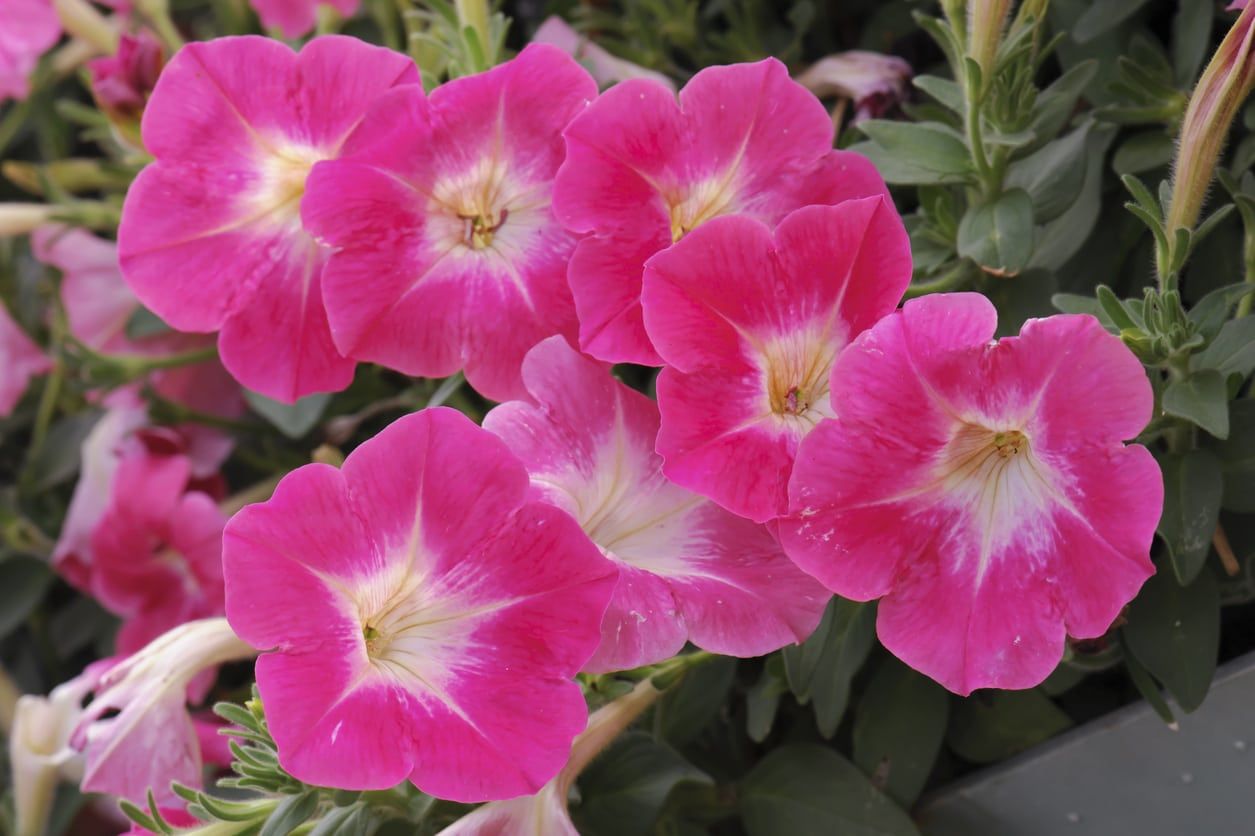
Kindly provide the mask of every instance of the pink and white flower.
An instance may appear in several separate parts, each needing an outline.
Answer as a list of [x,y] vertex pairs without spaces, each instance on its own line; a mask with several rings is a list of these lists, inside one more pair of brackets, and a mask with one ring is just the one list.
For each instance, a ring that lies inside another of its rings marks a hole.
[[335,250],[324,277],[323,291],[335,344],[350,358],[376,362],[410,375],[443,378],[464,367],[468,381],[485,397],[501,400],[524,395],[518,369],[528,348],[554,333],[574,338],[577,324],[565,274],[577,238],[557,224],[550,204],[553,178],[563,158],[562,130],[596,95],[596,83],[573,59],[551,46],[531,45],[514,59],[481,74],[449,81],[427,96],[415,85],[384,95],[347,143],[339,159],[315,166],[302,210],[307,228]]
[[100,677],[90,688],[94,692],[70,738],[69,745],[83,755],[82,791],[108,793],[143,805],[150,790],[162,806],[183,806],[169,786],[175,781],[190,787],[201,787],[203,761],[195,723],[187,711],[188,686],[201,675],[224,663],[252,658],[256,653],[232,632],[225,619],[217,618],[186,623],[162,635],[136,653],[115,663],[101,675],[89,668],[89,673]]
[[485,416],[484,427],[502,438],[528,468],[534,495],[569,512],[619,570],[618,582],[601,627],[602,643],[584,669],[595,672],[629,669],[659,662],[676,654],[688,640],[711,652],[742,657],[761,655],[806,638],[817,626],[829,596],[824,589],[790,563],[767,528],[731,514],[703,497],[671,483],[662,475],[662,459],[653,451],[659,424],[658,407],[652,400],[613,379],[605,366],[577,353],[560,337],[552,337],[533,348],[523,363],[523,376],[531,398],[502,404]]
[[26,390],[32,377],[48,371],[51,367],[51,361],[12,318],[5,307],[0,303],[0,416],[7,415],[14,409]]
[[154,433],[141,434],[121,459],[113,479],[110,502],[91,532],[93,562],[90,580],[91,593],[103,606],[124,619],[116,641],[118,653],[133,653],[167,630],[188,621],[223,614],[222,534],[226,519],[213,496],[192,483],[192,463],[177,439]]
[[657,391],[662,420],[656,448],[665,461],[663,470],[672,481],[708,497],[736,514],[762,523],[787,511],[787,485],[798,444],[820,421],[841,412],[840,398],[830,398],[830,377],[838,354],[854,337],[894,309],[911,277],[909,242],[901,220],[886,198],[872,196],[831,206],[811,206],[792,213],[774,231],[748,216],[715,218],[649,261],[643,281],[644,320],[654,345],[668,365],[658,376]]
[[51,0],[6,0],[0,7],[0,103],[9,98],[23,99],[29,94],[29,80],[41,56],[58,42],[62,33],[62,27]]
[[906,97],[913,71],[909,63],[897,56],[862,50],[854,50],[826,55],[799,75],[797,81],[818,96],[835,95],[852,102],[855,108],[854,123],[881,115]]
[[545,19],[533,35],[532,42],[552,45],[569,54],[588,69],[599,86],[606,87],[633,78],[641,78],[653,80],[674,91],[674,82],[664,74],[635,64],[612,54],[573,28],[561,17],[554,15]]
[[461,801],[491,800],[535,792],[557,773],[587,716],[580,689],[571,679],[598,645],[600,623],[614,584],[614,571],[568,515],[546,504],[528,500],[528,474],[501,441],[450,409],[430,409],[399,420],[351,453],[341,469],[313,463],[286,476],[269,501],[244,508],[229,522],[224,540],[228,619],[239,634],[256,647],[271,649],[257,661],[257,682],[283,766],[296,778],[319,785],[358,789],[386,789],[407,778],[431,795]]
[[360,6],[360,0],[249,0],[250,4],[256,11],[264,27],[278,30],[284,38],[295,39],[305,35],[317,24],[318,8],[324,4],[346,18],[353,16]]
[[580,344],[585,352],[605,361],[660,365],[662,361],[647,336],[641,313],[641,277],[645,261],[714,217],[739,213],[774,226],[792,210],[811,204],[830,204],[853,198],[888,194],[871,162],[852,152],[833,151],[833,122],[817,98],[791,79],[782,63],[769,58],[759,63],[704,68],[676,95],[662,84],[638,78],[612,87],[572,122],[565,132],[567,155],[554,186],[554,205],[560,221],[575,233],[594,233],[582,240],[571,263],[569,279],[580,321]]
[[309,170],[317,161],[334,157],[373,100],[391,87],[418,83],[417,71],[408,57],[346,37],[328,36],[311,41],[299,54],[271,39],[246,36],[189,44],[174,56],[163,72],[144,112],[143,139],[156,161],[142,172],[128,192],[118,236],[122,273],[142,302],[177,330],[218,333],[223,364],[244,385],[270,397],[290,402],[308,393],[343,389],[352,379],[355,363],[338,352],[332,342],[322,301],[321,275],[327,253],[301,227],[299,208]]
[[961,695],[979,688],[1027,688],[1042,682],[1061,658],[1066,634],[1086,639],[1102,635],[1154,570],[1148,556],[1164,493],[1158,466],[1145,447],[1123,444],[1142,430],[1152,416],[1152,392],[1142,366],[1123,344],[1090,316],[1056,316],[1026,322],[1018,336],[993,342],[997,315],[990,301],[977,294],[946,294],[913,300],[868,331],[840,356],[832,378],[837,418],[824,422],[803,441],[789,489],[792,514],[780,524],[785,549],[798,564],[838,594],[858,601],[879,598],[878,631],[882,643],[904,661]]

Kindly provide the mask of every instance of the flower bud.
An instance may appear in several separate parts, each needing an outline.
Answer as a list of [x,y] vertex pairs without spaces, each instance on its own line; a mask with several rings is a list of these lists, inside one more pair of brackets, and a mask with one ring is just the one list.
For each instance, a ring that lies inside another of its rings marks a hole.
[[90,61],[87,66],[91,77],[91,89],[97,103],[115,126],[137,141],[139,137],[139,120],[164,64],[162,49],[156,40],[146,32],[141,31],[136,36],[122,35],[116,54]]
[[968,6],[968,56],[978,64],[982,73],[982,87],[987,86],[992,75],[999,43],[1010,8],[1010,0],[972,0]]
[[797,77],[797,81],[818,96],[833,95],[852,100],[856,109],[854,122],[882,115],[905,96],[908,82],[912,75],[912,68],[906,61],[896,56],[882,54],[870,51],[854,50],[826,56],[811,66]]
[[1165,226],[1170,237],[1176,229],[1192,229],[1197,222],[1228,131],[1239,109],[1255,84],[1255,5],[1247,4],[1205,69],[1190,99],[1182,124],[1173,179],[1172,195]]

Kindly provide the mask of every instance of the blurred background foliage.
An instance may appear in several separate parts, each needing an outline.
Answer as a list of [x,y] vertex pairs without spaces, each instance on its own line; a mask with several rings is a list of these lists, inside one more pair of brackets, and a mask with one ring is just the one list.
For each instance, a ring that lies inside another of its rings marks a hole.
[[[901,56],[916,74],[909,94],[875,118],[857,123],[832,100],[841,145],[867,153],[880,165],[911,232],[916,267],[910,296],[942,290],[977,289],[997,303],[1002,333],[1015,333],[1026,318],[1064,311],[1095,313],[1143,359],[1157,394],[1156,418],[1144,435],[1165,473],[1166,504],[1154,555],[1159,571],[1106,637],[1070,643],[1056,672],[1039,689],[955,697],[896,661],[875,642],[873,606],[835,600],[817,633],[803,645],[756,660],[719,659],[692,670],[633,731],[581,778],[573,812],[582,833],[612,835],[916,833],[909,812],[924,793],[1136,700],[1147,699],[1167,722],[1202,705],[1217,665],[1255,649],[1255,347],[1250,293],[1255,287],[1255,102],[1239,109],[1202,217],[1172,227],[1172,165],[1189,93],[1235,17],[1211,0],[1029,0],[1012,8],[1005,36],[974,60],[956,34],[965,26],[958,3],[909,0],[520,0],[503,4],[485,42],[467,42],[441,1],[416,5],[366,0],[364,12],[343,31],[413,52],[433,84],[442,73],[468,72],[522,46],[548,15],[560,14],[606,50],[682,82],[703,66],[777,56],[796,74],[830,54],[859,48]],[[41,693],[111,650],[112,617],[56,579],[43,560],[60,525],[78,469],[78,447],[97,416],[82,394],[117,372],[68,354],[67,376],[53,393],[35,386],[0,431],[0,657],[21,689]],[[112,235],[125,187],[146,157],[121,144],[77,78],[45,65],[30,99],[0,109],[1,200],[54,200],[67,219]],[[478,418],[488,405],[458,381],[413,381],[364,364],[350,390],[284,406],[255,397],[249,416],[224,424],[239,442],[225,476],[238,489],[322,455],[336,457],[405,411],[447,401]],[[0,293],[28,332],[54,342],[43,315],[55,295],[56,275],[32,260],[22,240],[0,238]],[[171,15],[190,38],[259,30],[243,0],[172,0]],[[246,700],[249,671],[241,670],[217,691],[216,699]],[[622,377],[649,392],[652,370],[623,367]],[[157,402],[156,415],[167,420],[205,419]],[[380,833],[416,832],[403,818]],[[160,328],[149,318],[130,323],[133,329]]]

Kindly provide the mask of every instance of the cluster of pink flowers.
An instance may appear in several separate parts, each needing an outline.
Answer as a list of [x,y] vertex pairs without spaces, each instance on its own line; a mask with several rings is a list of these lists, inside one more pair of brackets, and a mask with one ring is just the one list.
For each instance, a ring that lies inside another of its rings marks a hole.
[[[982,296],[952,293],[899,304],[912,276],[908,237],[878,174],[863,156],[833,149],[833,123],[821,104],[774,60],[701,70],[677,95],[659,80],[632,77],[600,95],[593,77],[561,49],[535,43],[509,62],[425,93],[410,59],[347,37],[317,37],[299,52],[261,37],[191,43],[168,62],[143,113],[143,142],[155,159],[129,190],[118,239],[122,273],[137,298],[180,331],[215,333],[225,368],[243,385],[284,401],[348,386],[360,361],[433,378],[462,370],[481,395],[499,402],[479,427],[455,411],[434,408],[401,419],[351,453],[340,468],[312,463],[285,476],[269,501],[246,507],[226,523],[205,480],[221,459],[193,453],[196,439],[126,423],[127,445],[99,442],[110,458],[96,478],[116,487],[59,553],[100,599],[128,620],[128,651],[172,625],[224,611],[236,634],[260,652],[255,676],[284,768],[310,784],[380,790],[407,779],[434,796],[472,803],[550,791],[589,715],[574,676],[662,663],[689,643],[721,655],[758,656],[809,636],[833,592],[857,600],[880,599],[878,634],[892,652],[956,692],[1038,684],[1060,660],[1065,636],[1101,636],[1154,569],[1147,556],[1163,498],[1154,460],[1131,440],[1151,418],[1151,390],[1139,362],[1090,316],[1030,320],[1019,336],[994,342],[996,313]],[[660,366],[656,402],[614,379],[614,362]],[[101,347],[126,340],[103,310],[77,314]],[[0,342],[35,373],[43,358],[19,338]]]

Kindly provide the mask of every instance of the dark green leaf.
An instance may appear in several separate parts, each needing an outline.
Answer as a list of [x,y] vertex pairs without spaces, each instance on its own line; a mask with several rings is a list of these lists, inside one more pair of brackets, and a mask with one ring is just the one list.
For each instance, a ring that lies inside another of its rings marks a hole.
[[1217,664],[1220,622],[1218,589],[1214,575],[1209,571],[1201,572],[1191,585],[1183,587],[1161,570],[1148,581],[1130,607],[1124,632],[1129,648],[1152,675],[1164,685],[1184,711],[1191,712],[1201,705],[1209,688]]
[[1118,175],[1139,174],[1166,166],[1171,162],[1175,147],[1173,139],[1161,130],[1152,130],[1134,134],[1124,141],[1115,152],[1112,163],[1113,168]]
[[952,80],[930,75],[918,75],[913,80],[914,86],[921,90],[955,113],[962,114],[965,108],[963,94],[959,85]]
[[1117,26],[1137,12],[1149,0],[1095,0],[1086,11],[1077,21],[1071,35],[1077,43],[1084,43],[1097,37]]
[[803,704],[812,703],[821,734],[828,739],[835,733],[848,704],[850,684],[865,661],[875,639],[875,606],[838,598],[831,602],[818,628],[802,645],[785,648],[782,652],[787,680],[796,698]]
[[704,730],[707,725],[717,717],[725,702],[732,685],[736,669],[736,659],[722,657],[689,670],[679,684],[667,691],[654,710],[662,712],[662,735],[671,745],[680,746],[692,740]]
[[919,833],[910,818],[888,798],[876,790],[858,769],[834,751],[814,744],[794,744],[774,750],[755,766],[740,788],[738,805],[746,832],[752,836],[914,836]]
[[1228,438],[1229,431],[1227,388],[1223,374],[1215,369],[1205,369],[1191,373],[1186,379],[1173,381],[1164,392],[1162,403],[1163,410],[1168,414],[1191,421],[1218,439]]
[[1007,172],[1005,183],[1008,188],[1015,187],[1025,189],[1032,201],[1035,219],[1040,223],[1055,219],[1074,203],[1085,181],[1087,139],[1092,123],[1086,122],[1070,133],[1045,145],[1034,153],[1011,165]]
[[952,712],[952,719],[946,740],[950,748],[965,759],[978,763],[990,763],[1004,759],[1050,738],[1071,727],[1072,720],[1039,690],[982,692],[974,696],[958,701]]
[[944,738],[950,703],[947,692],[934,682],[894,659],[886,659],[876,671],[857,705],[853,730],[853,759],[874,784],[908,810],[921,792],[931,772]]
[[770,734],[776,715],[780,699],[789,689],[783,670],[783,661],[779,653],[769,657],[756,684],[750,688],[746,695],[747,719],[747,734],[753,741],[761,743]]
[[1223,507],[1228,510],[1244,513],[1255,513],[1255,400],[1247,398],[1230,402],[1230,435],[1227,440],[1215,443],[1212,448],[1220,462],[1223,479]]
[[1218,522],[1222,496],[1222,474],[1220,463],[1212,453],[1206,450],[1197,450],[1181,455],[1164,455],[1160,461],[1164,484],[1164,508],[1157,531],[1166,543],[1176,577],[1181,584],[1189,584],[1205,563]]
[[1053,138],[1064,128],[1074,111],[1078,101],[1094,77],[1099,67],[1098,61],[1086,60],[1078,63],[1053,82],[1038,95],[1030,128],[1037,137]]
[[1176,719],[1157,683],[1128,647],[1127,642],[1122,633],[1120,645],[1123,651],[1125,665],[1131,680],[1147,702],[1166,724],[1174,724]]
[[136,308],[127,321],[125,331],[128,338],[135,340],[160,334],[168,333],[170,329],[166,323],[146,308],[141,306]]
[[626,735],[592,763],[579,780],[581,802],[572,812],[580,833],[590,836],[644,836],[652,831],[652,826],[672,789],[679,783],[687,781],[710,783],[710,778],[667,746],[657,743],[647,734],[635,732]]
[[1180,87],[1189,87],[1194,81],[1208,48],[1215,8],[1210,2],[1178,2],[1171,30],[1172,35],[1171,50],[1175,81]]
[[1117,131],[1109,126],[1096,126],[1090,133],[1087,141],[1085,179],[1075,203],[1065,212],[1042,227],[1036,237],[1035,247],[1029,267],[1038,267],[1054,271],[1060,269],[1077,253],[1094,230],[1102,207],[1102,191],[1104,179],[1104,156]]
[[314,394],[298,400],[292,404],[286,404],[266,397],[250,390],[245,390],[245,397],[253,409],[286,436],[293,439],[302,437],[317,424],[330,400],[331,395],[327,393]]
[[958,229],[957,250],[960,255],[970,258],[987,271],[1004,276],[1016,275],[1026,266],[1033,252],[1034,238],[1034,213],[1032,200],[1026,191],[1017,188],[1004,192],[995,202],[970,208],[961,221]]
[[44,561],[23,556],[14,556],[0,562],[0,637],[7,636],[23,622],[40,602],[55,577]]
[[1221,328],[1214,340],[1199,354],[1193,358],[1192,369],[1216,369],[1224,378],[1236,373],[1244,378],[1255,371],[1255,317],[1248,316],[1226,322]]
[[39,493],[69,480],[77,474],[80,466],[82,444],[103,414],[98,410],[88,410],[66,416],[53,423],[38,455],[27,464],[32,492]]

